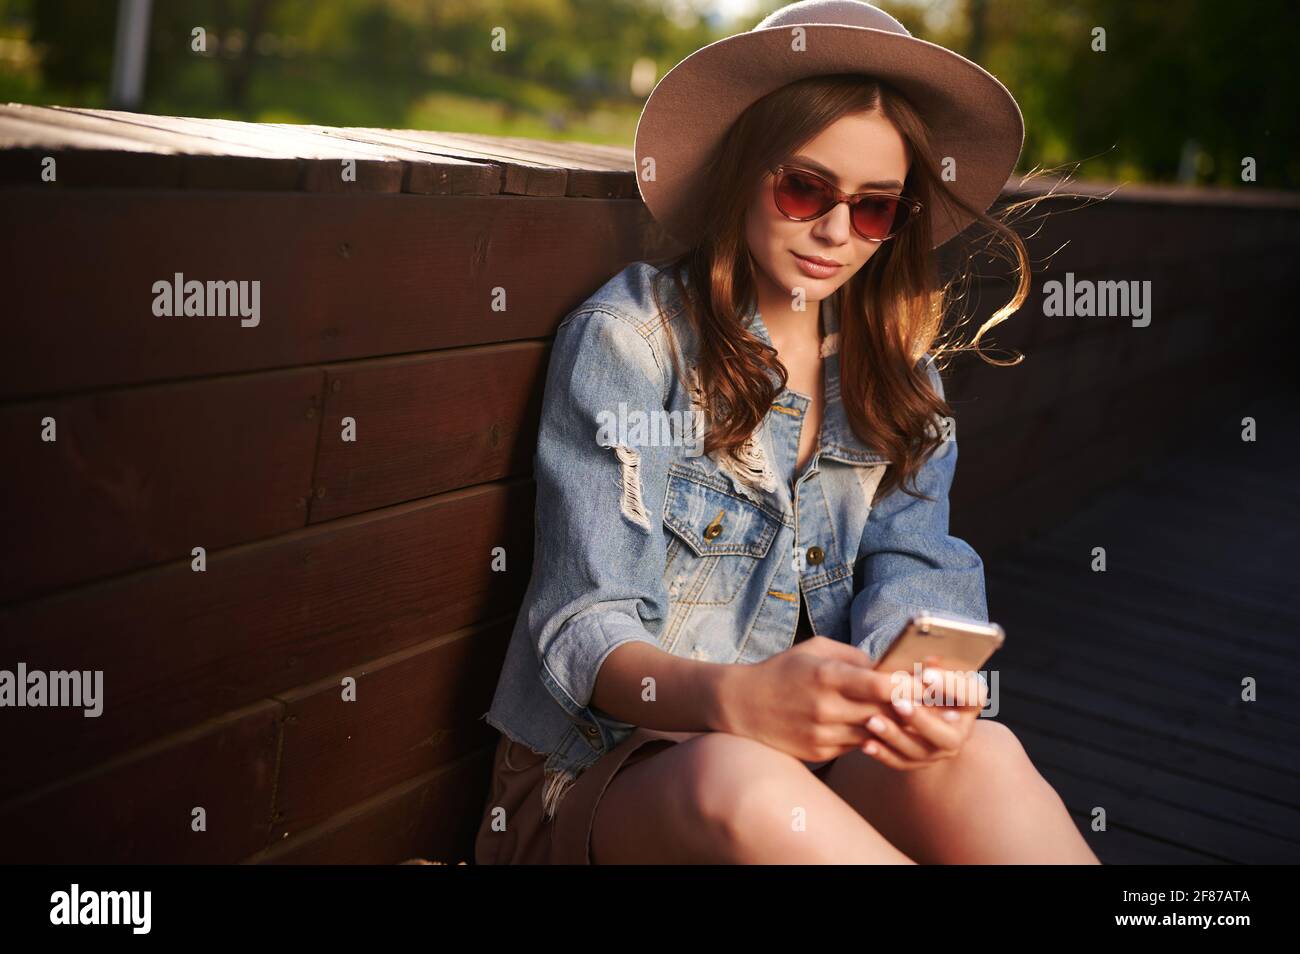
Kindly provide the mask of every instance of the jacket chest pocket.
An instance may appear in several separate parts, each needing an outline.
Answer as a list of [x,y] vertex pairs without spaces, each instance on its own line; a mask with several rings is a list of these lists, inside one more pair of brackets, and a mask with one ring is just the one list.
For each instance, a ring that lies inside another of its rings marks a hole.
[[669,472],[663,524],[672,534],[668,547],[664,581],[672,602],[693,605],[725,605],[733,600],[767,555],[782,523],[757,505],[678,472]]

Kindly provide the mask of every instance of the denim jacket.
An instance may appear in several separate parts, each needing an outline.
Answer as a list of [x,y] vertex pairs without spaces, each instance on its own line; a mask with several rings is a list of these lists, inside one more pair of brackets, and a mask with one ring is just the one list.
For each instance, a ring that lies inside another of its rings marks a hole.
[[[722,663],[755,663],[792,646],[803,600],[815,634],[851,643],[878,660],[913,612],[928,610],[984,621],[988,620],[982,560],[966,542],[949,535],[948,494],[958,453],[952,430],[918,474],[917,486],[933,503],[896,491],[872,501],[888,461],[859,441],[849,426],[839,392],[838,316],[830,298],[823,303],[823,416],[817,448],[796,478],[796,456],[808,397],[785,388],[746,444],[732,454],[703,456],[699,408],[693,331],[667,272],[637,261],[615,276],[560,322],[549,361],[534,467],[536,494],[534,566],[490,708],[482,717],[507,736],[546,756],[542,802],[547,819],[578,775],[636,728],[591,706],[597,672],[611,650],[636,639],[683,657]],[[687,380],[681,380],[666,341],[674,333]],[[768,344],[772,342],[756,308],[749,328]],[[937,394],[944,390],[929,353],[922,358]],[[655,305],[651,283],[660,278],[661,311]]]

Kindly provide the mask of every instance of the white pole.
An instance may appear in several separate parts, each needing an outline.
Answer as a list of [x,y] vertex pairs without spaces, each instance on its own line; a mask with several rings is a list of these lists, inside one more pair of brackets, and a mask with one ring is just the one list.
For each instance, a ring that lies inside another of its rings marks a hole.
[[110,91],[110,100],[114,108],[132,110],[137,109],[142,101],[151,8],[151,0],[119,0]]

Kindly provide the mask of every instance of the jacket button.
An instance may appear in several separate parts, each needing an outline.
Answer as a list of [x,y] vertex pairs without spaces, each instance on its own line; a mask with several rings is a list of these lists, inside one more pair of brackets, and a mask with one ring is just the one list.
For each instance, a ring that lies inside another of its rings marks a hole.
[[599,731],[597,727],[593,725],[588,725],[583,727],[584,733],[593,738],[598,737]]
[[724,511],[720,511],[711,523],[704,530],[703,535],[706,540],[712,540],[719,536],[722,531],[721,523]]
[[822,563],[824,559],[824,552],[822,548],[814,545],[808,548],[806,555],[806,559],[809,564],[818,565]]

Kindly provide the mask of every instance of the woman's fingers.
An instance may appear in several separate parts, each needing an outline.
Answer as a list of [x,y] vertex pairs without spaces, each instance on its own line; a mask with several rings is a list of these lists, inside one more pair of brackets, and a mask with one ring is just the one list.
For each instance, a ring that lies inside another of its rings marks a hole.
[[903,758],[909,760],[928,760],[935,755],[936,746],[923,735],[916,735],[906,732],[900,723],[876,714],[866,722],[867,729],[872,732],[878,741],[883,743]]
[[[882,761],[895,767],[929,764],[950,757],[959,750],[968,727],[966,723],[978,714],[987,698],[984,686],[975,673],[937,668],[938,660],[927,660],[928,664],[919,676],[903,671],[893,673],[847,666],[834,668],[831,684],[839,691],[844,706],[835,713],[834,722],[850,727],[864,724],[869,740],[875,741]],[[848,735],[855,738],[860,733],[854,728]],[[858,747],[866,751],[867,741]]]
[[891,706],[891,699],[908,698],[920,689],[911,676],[872,671],[861,674],[847,674],[849,679],[839,685],[841,700],[832,717],[833,722],[849,726],[865,726],[870,735],[905,759],[926,759],[932,756],[934,748],[921,733],[904,732],[898,713]]
[[928,761],[916,761],[903,758],[890,748],[879,741],[874,739],[864,744],[862,751],[869,756],[899,771],[909,771],[919,769],[932,763]]
[[[835,690],[847,700],[864,704],[879,703],[888,700],[890,691],[890,675],[868,667],[853,664],[842,659],[833,659],[826,662],[822,671],[823,684],[828,688]],[[860,654],[860,650],[851,650]]]
[[987,686],[977,671],[945,669],[937,657],[928,657],[921,675],[921,682],[924,688],[923,694],[920,698],[933,704],[965,709],[983,709],[988,700]]
[[[818,743],[824,747],[840,747],[865,751],[868,744],[874,743],[878,751],[883,750],[883,761],[897,768],[926,765],[947,758],[946,750],[960,744],[960,730],[956,731],[955,740],[941,729],[930,729],[935,736],[943,736],[943,744],[938,745],[913,723],[917,721],[915,715],[906,721],[896,713],[887,711],[870,713],[865,723],[837,722],[824,725],[818,735]],[[928,726],[928,720],[941,719],[938,709],[922,713],[921,724]]]
[[962,719],[970,719],[970,715],[954,708],[912,704],[907,700],[895,700],[894,707],[898,720],[904,726],[913,730],[935,749],[956,752],[960,747],[965,731]]
[[818,743],[824,746],[842,746],[847,750],[853,748],[862,749],[865,744],[873,740],[884,745],[906,760],[925,758],[934,750],[922,737],[912,733],[908,733],[892,713],[875,711],[866,714],[866,721],[838,721],[824,725],[818,732]]
[[817,734],[817,744],[828,748],[833,747],[839,747],[846,751],[856,748],[860,749],[866,742],[874,738],[874,734],[862,723],[840,723],[823,727]]

